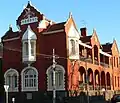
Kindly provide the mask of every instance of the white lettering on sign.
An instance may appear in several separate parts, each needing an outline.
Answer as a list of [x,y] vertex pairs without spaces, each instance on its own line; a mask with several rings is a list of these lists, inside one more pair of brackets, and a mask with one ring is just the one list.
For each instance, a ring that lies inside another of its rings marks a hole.
[[27,24],[31,23],[38,22],[38,17],[34,16],[35,15],[31,10],[30,12],[30,8],[26,8],[25,10],[25,14],[24,17],[26,18],[21,20],[21,25]]
[[22,25],[30,23],[38,22],[38,17],[31,17],[33,18],[29,18],[21,20],[21,25]]

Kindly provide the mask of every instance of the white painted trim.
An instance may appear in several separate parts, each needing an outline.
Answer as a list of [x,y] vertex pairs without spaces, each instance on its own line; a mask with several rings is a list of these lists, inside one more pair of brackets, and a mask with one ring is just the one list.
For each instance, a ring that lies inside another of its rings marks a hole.
[[80,40],[79,43],[79,44],[85,47],[92,49],[92,46],[86,45],[86,44],[81,42]]
[[27,40],[36,40],[37,38],[36,34],[34,33],[29,24],[27,28],[27,29],[23,35],[22,37],[22,41]]
[[[60,86],[58,87],[60,88],[56,87],[56,90],[65,90],[65,71],[64,67],[60,65],[56,65],[56,72],[58,70],[62,70],[63,72],[63,79],[62,86]],[[49,76],[49,71],[50,73],[53,69],[52,68],[52,64],[47,70],[46,72],[47,76],[47,89],[48,91],[52,91],[53,89],[53,88],[50,83],[51,83],[51,80]]]
[[[79,44],[88,48],[92,49],[92,46],[86,45],[86,44],[81,42],[80,40],[79,43]],[[104,55],[110,57],[111,57],[111,55],[107,53],[102,51],[103,50],[99,49],[99,52]]]
[[[21,75],[21,84],[22,88],[21,86],[21,91],[38,91],[38,72],[36,68],[34,67],[29,66],[27,67],[26,67],[22,70]],[[25,89],[24,84],[24,72],[28,69],[33,69],[36,73],[36,79],[37,77],[36,82],[36,87],[26,87]]]
[[63,29],[59,30],[57,30],[48,32],[44,32],[41,34],[50,34],[54,33],[63,32],[65,30]]
[[4,78],[5,77],[7,76],[7,73],[11,72],[9,71],[14,71],[17,75],[18,76],[19,76],[18,71],[12,68],[8,69],[4,74]]
[[[62,68],[60,69],[59,70],[63,69],[62,70],[65,75],[65,70],[63,66],[57,64],[56,67],[58,71],[58,68]],[[53,70],[51,69],[52,67],[52,65],[47,69],[46,74],[50,73],[49,72],[49,70]]]
[[19,82],[19,74],[17,70],[12,68],[8,69],[4,74],[5,82],[6,85],[7,81],[6,79],[8,78],[6,78],[8,73],[11,72],[13,76],[13,74],[14,72],[17,76],[17,87],[15,88],[9,88],[9,90],[7,91],[12,92],[18,92]]
[[3,42],[15,40],[20,39],[20,37],[14,37],[16,38],[6,39],[4,40],[3,38]]
[[109,54],[104,52],[100,49],[99,48],[99,52],[104,55],[109,57],[113,56]]

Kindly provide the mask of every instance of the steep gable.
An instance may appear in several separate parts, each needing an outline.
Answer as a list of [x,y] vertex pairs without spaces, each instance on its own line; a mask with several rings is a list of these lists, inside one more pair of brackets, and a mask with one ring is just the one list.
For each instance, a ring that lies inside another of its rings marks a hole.
[[14,32],[12,29],[12,27],[9,27],[9,29],[1,39],[4,41],[5,40],[9,39],[13,38],[11,39],[16,38],[20,36],[20,32],[18,31]]
[[95,29],[93,29],[92,37],[91,38],[91,42],[92,46],[97,45],[99,47],[100,47],[100,43]]
[[116,40],[113,40],[113,44],[111,50],[112,48],[112,53],[113,55],[117,55],[118,57],[119,53],[119,50],[117,45]]
[[[30,24],[37,23],[36,27],[37,25],[38,27],[39,22],[44,19],[44,15],[41,13],[32,5],[31,4],[29,1],[26,7],[25,7],[23,11],[20,15],[16,21],[16,23],[20,30],[21,29],[25,28],[24,24],[25,25],[28,24],[29,25]],[[27,26],[26,27],[27,29]]]
[[102,46],[102,51],[103,51],[109,54],[112,54],[112,48],[111,50],[113,43],[108,43],[100,45]]
[[70,12],[69,17],[64,26],[65,26],[65,31],[68,37],[69,36],[80,38],[80,36],[75,23],[71,13]]

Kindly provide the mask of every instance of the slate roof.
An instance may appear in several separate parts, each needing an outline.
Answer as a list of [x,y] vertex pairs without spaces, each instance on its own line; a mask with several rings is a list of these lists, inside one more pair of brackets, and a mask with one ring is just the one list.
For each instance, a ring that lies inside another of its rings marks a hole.
[[80,39],[83,43],[90,42],[91,42],[91,39],[92,35],[88,35],[90,36],[80,37]]
[[2,39],[6,40],[4,39],[16,38],[14,37],[19,37],[20,34],[19,31],[13,32],[12,29],[9,29],[2,38]]
[[49,27],[43,32],[47,32],[54,31],[64,29],[64,26],[66,22],[60,22],[62,23],[58,23],[47,26]]
[[113,44],[114,43],[105,43],[107,44],[102,44],[102,49],[104,52],[108,52],[110,55],[112,51],[111,49]]

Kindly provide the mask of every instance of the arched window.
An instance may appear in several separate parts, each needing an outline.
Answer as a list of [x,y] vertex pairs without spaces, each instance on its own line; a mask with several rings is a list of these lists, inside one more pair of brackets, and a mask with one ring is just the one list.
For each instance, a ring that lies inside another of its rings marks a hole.
[[75,53],[75,41],[72,39],[70,40],[71,44],[71,54],[74,55]]
[[24,76],[24,86],[27,87],[36,87],[36,74],[34,70],[30,69],[31,70],[25,71]]
[[[64,81],[65,83],[65,78],[64,77],[65,71],[63,67],[59,65],[56,65],[55,70],[55,80],[56,90],[64,90],[65,88]],[[53,90],[53,70],[51,65],[47,70],[46,75],[47,73],[47,85],[48,83],[47,89],[49,90]]]
[[9,85],[9,91],[12,92],[18,91],[18,80],[19,76],[17,71],[14,69],[10,69],[6,71],[4,76],[5,78],[5,84]]
[[37,91],[38,89],[38,73],[36,69],[37,68],[31,67],[26,67],[26,69],[25,67],[21,73],[22,85],[22,91]]

